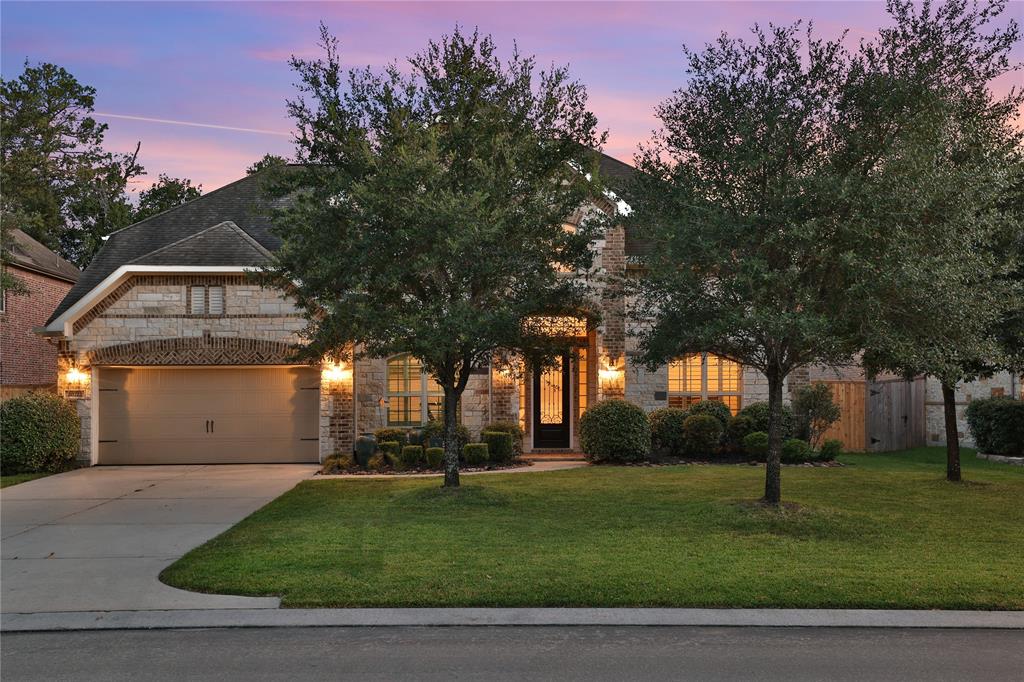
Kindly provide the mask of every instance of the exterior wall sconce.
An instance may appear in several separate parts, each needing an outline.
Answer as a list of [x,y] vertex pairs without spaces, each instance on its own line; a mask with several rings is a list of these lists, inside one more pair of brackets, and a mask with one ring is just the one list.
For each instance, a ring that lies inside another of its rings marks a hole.
[[601,366],[598,372],[600,382],[603,384],[616,384],[620,382],[624,374],[623,369],[618,367],[606,358],[602,360]]
[[322,362],[321,379],[326,384],[336,386],[350,382],[352,378],[352,369],[345,362],[326,359]]
[[73,365],[65,372],[65,382],[69,388],[83,388],[90,380],[90,375],[79,368]]

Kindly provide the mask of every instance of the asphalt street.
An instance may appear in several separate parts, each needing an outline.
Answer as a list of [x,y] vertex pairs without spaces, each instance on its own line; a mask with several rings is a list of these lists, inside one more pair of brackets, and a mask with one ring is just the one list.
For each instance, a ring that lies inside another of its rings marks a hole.
[[929,680],[1024,680],[1024,630],[931,630],[810,628],[597,627],[364,627],[356,628],[261,628],[5,633],[0,641],[4,682],[19,680],[276,680],[332,679],[343,680],[704,680]]

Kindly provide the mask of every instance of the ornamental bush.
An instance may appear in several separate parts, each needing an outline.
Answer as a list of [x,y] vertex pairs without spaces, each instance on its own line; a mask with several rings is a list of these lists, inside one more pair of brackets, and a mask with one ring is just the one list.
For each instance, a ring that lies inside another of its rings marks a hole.
[[650,425],[652,449],[655,453],[677,456],[683,455],[685,451],[685,435],[683,425],[689,414],[686,410],[675,408],[663,408],[651,412],[648,416]]
[[0,472],[4,475],[22,473],[55,472],[63,471],[73,467],[79,449],[80,439],[80,423],[74,405],[53,393],[29,393],[3,402],[0,406],[0,427],[2,431],[2,446],[0,450]]
[[738,415],[731,419],[726,427],[725,438],[725,443],[727,448],[730,452],[739,453],[743,452],[743,442],[745,437],[754,431],[752,420],[748,416]]
[[763,462],[766,461],[769,447],[769,438],[767,432],[756,431],[745,436],[742,442],[744,453],[757,461]]
[[383,472],[388,469],[389,463],[383,453],[379,453],[372,456],[369,460],[366,468],[369,470],[379,472]]
[[425,449],[425,455],[428,468],[434,470],[441,469],[444,455],[444,449],[439,447],[433,447]]
[[717,417],[706,413],[689,416],[684,423],[684,432],[687,454],[694,456],[714,456],[718,451],[724,427]]
[[709,415],[715,417],[721,425],[723,432],[732,416],[731,412],[727,405],[720,401],[710,400],[702,400],[689,406],[688,411],[690,416],[701,415]]
[[[751,420],[753,432],[761,432],[768,433],[769,405],[767,402],[760,402],[750,404],[739,411],[738,416],[745,416]],[[781,420],[782,431],[781,436],[783,440],[792,437],[794,430],[794,419],[792,409],[786,405],[782,405]]]
[[647,415],[640,407],[621,399],[608,399],[600,402],[588,408],[580,418],[580,446],[589,459],[596,462],[629,462],[643,460],[649,456],[651,445],[651,433]]
[[467,466],[476,467],[485,465],[488,462],[489,456],[487,443],[467,443],[462,450],[462,457]]
[[401,464],[404,469],[414,469],[419,468],[426,463],[423,445],[407,445],[401,448],[400,460]]
[[512,461],[513,457],[513,447],[512,434],[506,432],[488,431],[483,431],[481,435],[481,442],[488,444],[488,455],[491,462],[498,464],[506,464]]
[[396,442],[401,446],[408,444],[408,434],[406,430],[397,428],[382,428],[374,432],[378,443],[382,444],[386,442]]
[[783,442],[781,454],[781,462],[789,464],[796,464],[810,461],[813,457],[814,453],[812,449],[808,443],[802,439],[792,438]]
[[826,431],[841,418],[841,409],[834,399],[832,389],[825,382],[816,382],[797,389],[793,398],[793,406],[795,435],[809,443],[813,449],[817,446]]
[[[430,447],[444,447],[444,424],[443,420],[432,420],[422,427],[422,437],[423,445]],[[460,453],[463,447],[472,440],[470,433],[464,425],[458,424],[456,427],[456,448]]]
[[355,461],[351,453],[336,453],[326,458],[323,462],[321,472],[324,474],[335,474],[344,473],[355,468]]
[[396,465],[402,463],[400,458],[402,445],[397,441],[383,441],[379,443],[379,451],[381,455],[385,457],[389,464]]
[[843,447],[841,441],[837,439],[828,439],[821,446],[817,459],[820,461],[834,461],[842,452]]
[[993,397],[972,400],[966,410],[966,417],[969,428],[973,436],[978,450],[983,453],[1017,457],[1024,456],[1024,401],[1008,397]]
[[[490,432],[501,432],[508,433],[512,436],[513,458],[521,458],[524,433],[518,423],[511,421],[495,421],[484,427],[483,431]],[[494,453],[491,453],[492,459]]]

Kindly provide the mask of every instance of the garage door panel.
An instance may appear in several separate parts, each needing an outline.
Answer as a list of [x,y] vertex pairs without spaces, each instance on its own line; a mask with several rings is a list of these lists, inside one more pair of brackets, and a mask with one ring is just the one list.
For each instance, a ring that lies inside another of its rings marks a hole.
[[319,372],[312,368],[261,368],[101,368],[99,374],[99,463],[108,464],[288,462],[315,462],[318,458]]

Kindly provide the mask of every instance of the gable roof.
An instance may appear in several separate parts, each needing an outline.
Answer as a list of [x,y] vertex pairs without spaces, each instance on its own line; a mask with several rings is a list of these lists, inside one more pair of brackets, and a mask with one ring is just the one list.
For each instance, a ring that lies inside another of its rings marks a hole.
[[[281,243],[281,239],[272,233],[268,210],[283,205],[288,199],[269,200],[263,189],[264,172],[259,172],[245,177],[183,204],[112,233],[46,323],[51,323],[123,265],[244,266],[265,264]],[[600,152],[599,171],[606,177],[621,180],[636,172],[631,166]],[[627,232],[627,253],[629,249],[629,236]]]
[[225,221],[151,252],[129,263],[137,265],[183,265],[206,266],[229,265],[260,265],[268,263],[272,257],[269,251],[232,221]]
[[10,232],[12,243],[10,249],[11,265],[20,267],[69,282],[75,282],[81,274],[78,268],[21,230],[13,228]]

